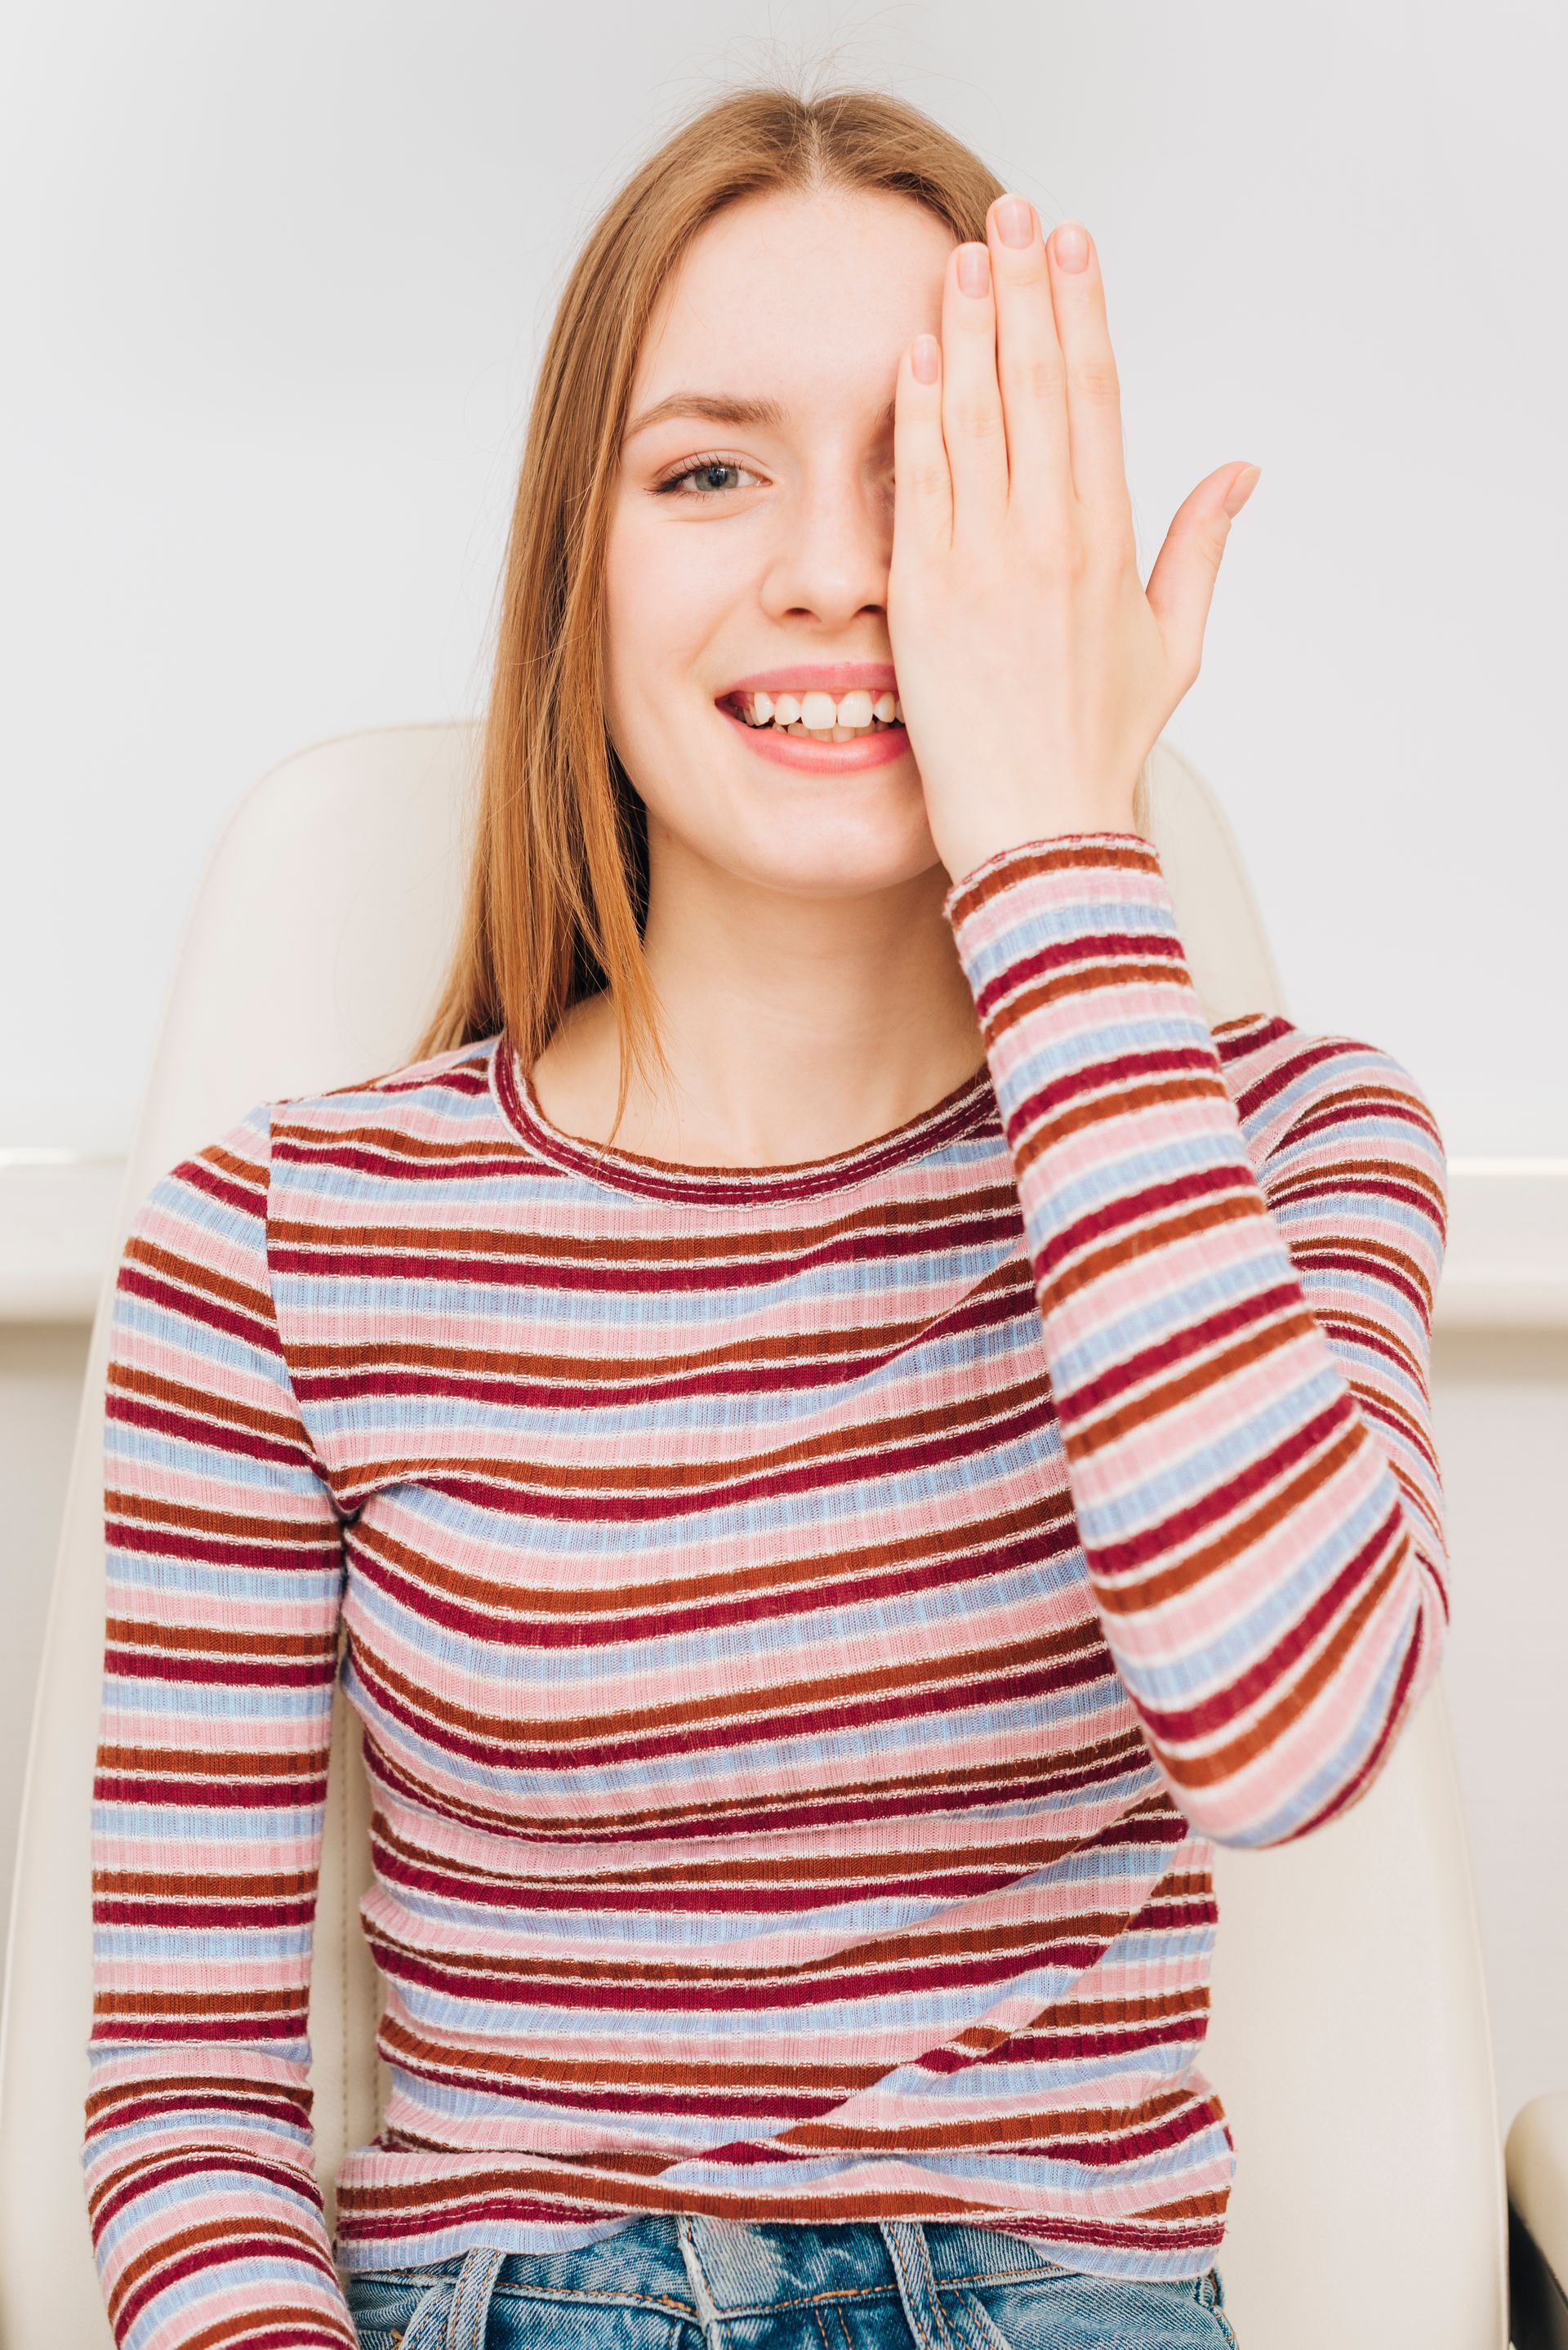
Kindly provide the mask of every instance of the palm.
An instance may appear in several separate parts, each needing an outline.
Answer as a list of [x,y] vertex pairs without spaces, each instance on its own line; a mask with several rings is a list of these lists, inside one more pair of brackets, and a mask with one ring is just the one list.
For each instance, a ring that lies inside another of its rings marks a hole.
[[1231,517],[1224,502],[1255,469],[1227,464],[1198,485],[1177,514],[1146,587],[1140,584],[1123,456],[1118,384],[1098,269],[1084,231],[1085,266],[1064,266],[1059,229],[1048,252],[1032,206],[1016,215],[1024,241],[1009,244],[1001,233],[1012,197],[992,206],[987,244],[957,247],[944,286],[941,344],[932,380],[915,372],[921,338],[900,364],[895,421],[895,522],[888,614],[900,696],[939,854],[954,877],[1003,847],[1065,831],[1131,828],[1132,790],[1150,747],[1199,671],[1206,620]]

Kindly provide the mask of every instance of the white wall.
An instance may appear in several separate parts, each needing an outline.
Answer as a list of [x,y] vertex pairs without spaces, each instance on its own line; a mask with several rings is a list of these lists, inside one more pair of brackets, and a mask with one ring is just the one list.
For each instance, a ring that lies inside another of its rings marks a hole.
[[1233,456],[1265,468],[1223,567],[1203,674],[1169,729],[1227,799],[1258,882],[1296,1018],[1385,1044],[1428,1086],[1451,1151],[1568,1151],[1568,1089],[1547,1076],[1563,994],[1559,902],[1568,840],[1562,723],[1564,87],[1568,19],[1520,0],[1320,0],[1307,12],[1231,0],[894,0],[837,7],[778,0],[667,0],[561,9],[459,0],[277,0],[263,10],[187,0],[11,0],[0,36],[0,307],[10,348],[0,386],[7,850],[0,889],[0,1144],[123,1143],[182,910],[206,844],[248,778],[305,741],[376,721],[471,711],[484,691],[484,638],[534,361],[570,246],[659,126],[726,81],[838,44],[838,76],[888,83],[947,120],[1052,219],[1081,213],[1100,239],[1127,399],[1128,460],[1147,570],[1186,491]]

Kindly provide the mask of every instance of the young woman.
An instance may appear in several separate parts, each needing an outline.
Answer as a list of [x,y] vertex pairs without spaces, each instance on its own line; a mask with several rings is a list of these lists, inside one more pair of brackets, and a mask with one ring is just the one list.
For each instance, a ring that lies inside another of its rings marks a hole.
[[[98,1795],[99,1993],[85,2170],[103,2282],[119,2343],[142,2350],[553,2344],[560,2350],[1029,2349],[1231,2344],[1218,2267],[1234,2147],[1203,2054],[1215,1842],[1277,1845],[1339,1815],[1369,1788],[1438,1666],[1448,1608],[1427,1347],[1445,1222],[1442,1146],[1422,1092],[1385,1052],[1262,1014],[1207,1022],[1139,793],[1146,756],[1196,673],[1217,564],[1255,469],[1230,462],[1194,488],[1139,585],[1102,279],[1085,231],[1042,224],[937,125],[880,96],[729,98],[675,135],[608,207],[572,273],[542,368],[510,548],[469,920],[444,1006],[413,1065],[320,1097],[270,1104],[164,1179],[123,1259],[109,1400],[109,1637]],[[330,1704],[337,1672],[365,1724],[376,1878],[362,1915],[384,1981],[385,2126],[345,2163],[330,2242],[312,2169],[304,2025]]]

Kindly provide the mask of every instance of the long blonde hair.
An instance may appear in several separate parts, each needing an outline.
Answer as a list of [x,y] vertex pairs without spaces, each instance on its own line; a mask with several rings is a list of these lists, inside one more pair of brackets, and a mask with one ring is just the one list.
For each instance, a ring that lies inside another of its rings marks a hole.
[[968,147],[916,108],[886,94],[847,88],[807,98],[782,87],[758,85],[730,94],[688,119],[625,182],[593,225],[569,274],[545,346],[528,427],[506,551],[493,684],[480,744],[476,828],[460,938],[437,1009],[418,1049],[421,1058],[502,1032],[528,1069],[574,1002],[607,988],[621,1035],[620,1118],[631,1068],[666,1067],[640,946],[649,886],[646,813],[608,738],[604,713],[603,584],[607,537],[628,400],[643,338],[662,290],[699,232],[727,204],[751,194],[833,188],[904,194],[936,214],[960,241],[983,240],[987,209],[1003,187]]

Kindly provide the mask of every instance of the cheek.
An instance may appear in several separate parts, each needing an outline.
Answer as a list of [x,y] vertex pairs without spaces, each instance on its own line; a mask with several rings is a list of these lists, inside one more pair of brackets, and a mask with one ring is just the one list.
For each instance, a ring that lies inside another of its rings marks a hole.
[[607,660],[612,692],[624,711],[632,698],[656,688],[664,692],[704,661],[744,588],[744,555],[735,534],[727,534],[668,519],[655,513],[652,516],[628,515],[617,519],[607,551],[606,588]]

